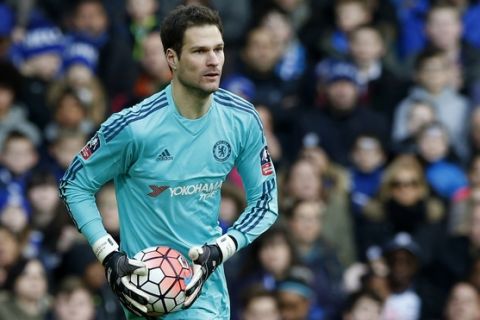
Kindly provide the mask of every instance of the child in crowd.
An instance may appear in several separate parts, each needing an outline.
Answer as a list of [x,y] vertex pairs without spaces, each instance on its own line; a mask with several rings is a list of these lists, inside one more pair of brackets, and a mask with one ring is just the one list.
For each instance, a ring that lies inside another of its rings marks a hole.
[[379,189],[384,167],[386,160],[386,154],[380,141],[377,137],[368,135],[360,135],[356,140],[352,152],[352,161],[353,165],[350,170],[351,184],[350,197],[352,205],[352,212],[357,219],[364,205],[377,193]]
[[62,280],[56,293],[53,304],[53,319],[58,320],[92,320],[96,319],[95,314],[95,309],[94,298],[89,290],[80,278],[69,277]]
[[92,134],[95,128],[93,123],[88,117],[88,107],[83,102],[76,92],[72,89],[67,87],[60,93],[54,106],[53,117],[54,121],[48,124],[45,130],[45,136],[48,142],[55,140],[62,131],[79,131],[88,136]]
[[412,154],[416,152],[416,142],[417,136],[419,132],[422,127],[431,123],[437,121],[437,117],[435,109],[433,104],[426,100],[412,100],[409,109],[407,117],[407,136],[401,140],[394,143],[392,148],[395,155],[402,154]]
[[425,163],[425,174],[428,183],[436,194],[447,201],[453,199],[459,193],[466,190],[468,183],[467,178],[461,167],[449,160],[449,139],[447,130],[441,123],[435,122],[423,127],[418,134],[417,143],[418,152],[421,158]]
[[281,320],[277,298],[274,292],[267,290],[260,285],[256,284],[246,288],[242,295],[240,320]]
[[36,148],[32,140],[26,135],[18,131],[12,131],[7,136],[0,153],[0,205],[7,203],[19,205],[25,202],[25,195],[26,183],[30,175],[33,168],[38,164],[39,156]]
[[360,89],[360,99],[361,104],[385,115],[386,119],[391,123],[395,107],[406,94],[407,89],[407,85],[406,81],[399,77],[386,61],[387,50],[384,38],[379,28],[373,25],[361,25],[353,30],[348,34],[349,40],[349,47],[350,58],[357,68],[358,72],[358,78]]
[[432,102],[439,121],[443,123],[448,130],[453,149],[457,155],[461,160],[465,161],[467,156],[468,150],[466,142],[467,133],[465,124],[470,113],[468,101],[449,86],[449,75],[448,62],[443,51],[436,49],[425,49],[417,58],[415,64],[415,75],[416,85],[412,88],[411,92],[398,106],[394,115],[393,128],[393,141],[399,141],[408,137],[407,121],[409,111],[412,105],[411,100],[427,100]]
[[8,295],[6,299],[0,302],[0,319],[4,320],[11,319],[44,319],[48,311],[48,285],[44,266],[39,260],[33,259],[20,259],[9,271],[5,286]]
[[480,296],[478,292],[474,286],[468,283],[464,282],[459,282],[452,288],[447,304],[445,308],[445,320],[463,320],[476,319],[480,318]]
[[49,147],[50,164],[50,169],[55,175],[58,181],[62,178],[66,170],[76,154],[80,151],[87,141],[87,136],[83,133],[79,131],[69,131],[62,131],[51,143]]
[[373,19],[373,14],[372,9],[368,2],[363,0],[339,0],[334,3],[335,24],[335,28],[331,30],[323,37],[319,40],[321,51],[324,55],[336,58],[346,58],[349,49],[348,34],[358,27],[365,24],[371,23]]
[[380,320],[383,305],[383,301],[375,292],[362,290],[352,293],[348,298],[346,304],[343,311],[343,320]]

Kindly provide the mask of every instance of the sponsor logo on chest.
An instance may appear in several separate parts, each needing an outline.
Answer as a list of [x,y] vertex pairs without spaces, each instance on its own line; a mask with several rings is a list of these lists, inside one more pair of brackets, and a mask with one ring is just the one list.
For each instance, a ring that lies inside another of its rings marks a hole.
[[206,183],[201,183],[184,185],[172,187],[168,186],[163,186],[149,185],[150,191],[147,195],[152,197],[156,197],[163,193],[164,191],[168,189],[171,197],[199,195],[199,200],[206,200],[215,196],[217,192],[222,186],[223,181],[216,181],[218,182]]

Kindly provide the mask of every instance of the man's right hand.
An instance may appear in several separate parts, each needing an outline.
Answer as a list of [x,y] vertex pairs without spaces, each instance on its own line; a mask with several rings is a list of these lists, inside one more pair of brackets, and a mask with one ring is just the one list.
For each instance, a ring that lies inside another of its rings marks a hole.
[[128,258],[124,252],[114,251],[105,258],[103,262],[106,276],[111,288],[125,307],[138,316],[146,316],[147,310],[148,296],[143,292],[129,282],[129,275],[133,273],[140,275],[145,275],[147,271],[143,262]]
[[147,311],[148,295],[137,288],[129,282],[129,276],[133,273],[140,275],[147,275],[147,269],[144,263],[140,261],[128,258],[126,254],[119,251],[119,246],[110,234],[106,234],[95,242],[92,246],[95,255],[105,268],[105,274],[111,288],[125,307],[138,316],[146,316]]

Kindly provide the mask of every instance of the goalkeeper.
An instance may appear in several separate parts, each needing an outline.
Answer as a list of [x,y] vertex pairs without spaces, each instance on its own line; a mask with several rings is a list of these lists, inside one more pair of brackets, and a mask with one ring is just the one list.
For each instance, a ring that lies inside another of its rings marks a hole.
[[[173,75],[172,81],[165,89],[134,106],[112,115],[74,159],[60,183],[60,192],[77,227],[90,243],[97,257],[105,266],[107,278],[113,290],[125,307],[128,319],[140,319],[145,315],[147,299],[139,290],[125,281],[128,273],[145,273],[144,263],[127,258],[145,248],[159,245],[173,247],[194,261],[194,275],[187,287],[187,298],[183,310],[169,314],[164,319],[229,319],[229,299],[222,264],[236,252],[249,244],[273,224],[277,217],[277,189],[275,173],[268,151],[260,118],[252,105],[243,99],[219,87],[224,59],[224,47],[221,22],[217,13],[205,7],[183,6],[172,11],[165,19],[160,30],[167,60]],[[237,167],[243,181],[248,201],[248,206],[226,234],[222,235],[218,222],[221,185],[233,167]],[[117,244],[104,228],[95,201],[95,193],[110,179],[114,180],[119,209],[121,243]]]

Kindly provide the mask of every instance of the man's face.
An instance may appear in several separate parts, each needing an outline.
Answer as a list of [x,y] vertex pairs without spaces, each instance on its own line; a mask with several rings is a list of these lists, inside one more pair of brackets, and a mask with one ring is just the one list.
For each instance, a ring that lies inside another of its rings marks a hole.
[[448,49],[458,44],[461,38],[462,32],[462,25],[457,13],[452,9],[444,8],[442,9],[437,9],[431,13],[426,25],[426,32],[429,39],[434,45],[442,49]]
[[253,31],[249,35],[247,44],[243,52],[243,58],[250,68],[260,73],[265,73],[269,72],[273,69],[279,58],[281,53],[281,46],[279,41],[269,29],[265,28],[261,28]]
[[199,26],[188,28],[185,32],[183,45],[181,51],[181,56],[176,55],[175,59],[176,61],[175,65],[176,71],[175,76],[184,87],[198,91],[205,94],[209,94],[217,90],[219,86],[224,60],[224,44],[221,33],[216,25],[207,25],[205,26]]
[[357,87],[351,82],[347,80],[338,80],[328,85],[326,94],[331,105],[335,110],[340,111],[349,111],[354,109],[357,101],[358,93]]
[[73,19],[73,25],[76,30],[87,34],[94,37],[101,35],[102,33],[106,31],[108,24],[108,19],[106,13],[104,9],[100,4],[94,3],[86,3],[79,6]]
[[141,59],[141,63],[145,70],[150,74],[157,76],[164,74],[170,74],[170,71],[168,67],[168,63],[165,56],[164,49],[159,33],[152,33],[145,38],[142,42],[143,55]]

